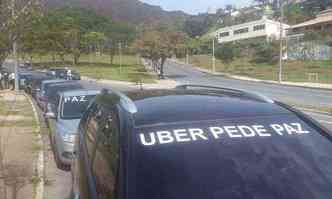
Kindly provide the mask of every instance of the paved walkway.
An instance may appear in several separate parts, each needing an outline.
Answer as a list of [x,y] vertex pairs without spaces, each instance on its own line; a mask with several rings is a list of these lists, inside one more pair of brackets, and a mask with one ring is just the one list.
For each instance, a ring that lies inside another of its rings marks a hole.
[[[6,177],[0,180],[0,198],[2,199],[6,198],[11,199],[13,195],[13,187],[17,185],[19,188],[17,192],[17,199],[34,198],[35,191],[34,190],[37,180],[35,177],[35,165],[37,157],[38,146],[36,142],[36,136],[34,127],[33,112],[31,105],[25,96],[11,91],[2,91],[0,94],[0,104],[1,108],[0,119],[0,151],[3,156],[0,160],[0,173]],[[6,115],[6,113],[11,113],[14,109],[16,115]]]

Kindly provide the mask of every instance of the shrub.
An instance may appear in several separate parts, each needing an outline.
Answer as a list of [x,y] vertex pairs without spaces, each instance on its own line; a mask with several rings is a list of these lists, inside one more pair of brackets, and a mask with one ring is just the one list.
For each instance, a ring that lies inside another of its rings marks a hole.
[[258,44],[254,46],[254,53],[253,57],[252,62],[257,63],[268,63],[273,64],[277,62],[278,61],[279,53],[278,47],[277,43],[269,42],[263,42],[259,43],[256,43]]
[[226,65],[233,61],[235,56],[235,47],[230,44],[224,44],[222,45],[216,49],[215,55],[217,59],[219,59],[225,63]]

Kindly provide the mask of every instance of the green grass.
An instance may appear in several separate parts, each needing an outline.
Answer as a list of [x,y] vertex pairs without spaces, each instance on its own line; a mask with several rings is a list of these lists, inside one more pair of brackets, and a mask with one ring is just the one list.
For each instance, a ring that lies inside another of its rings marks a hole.
[[[288,61],[284,63],[283,72],[284,81],[299,82],[308,82],[327,83],[332,84],[332,60],[327,61]],[[278,64],[259,64],[251,63],[248,58],[238,58],[231,62],[230,64],[226,65],[219,60],[216,61],[216,68],[217,72],[221,72],[228,73],[233,75],[237,75],[251,77],[264,80],[278,80],[278,73],[279,69]],[[196,55],[190,57],[190,63],[196,66],[207,69],[212,70],[212,65],[211,56],[207,55]],[[315,79],[309,79],[309,73],[318,73],[318,81]]]
[[47,55],[48,56],[39,57],[33,60],[34,64],[37,68],[48,68],[58,66],[69,66],[74,70],[80,72],[82,76],[86,76],[91,78],[113,80],[122,81],[137,82],[141,81],[144,83],[154,83],[157,77],[152,75],[147,72],[140,62],[139,58],[133,55],[128,55],[122,56],[122,66],[120,63],[120,57],[115,55],[113,63],[114,64],[110,64],[110,57],[107,55],[82,55],[79,61],[79,64],[75,66],[72,63],[72,57],[68,56],[65,57],[65,62],[63,63],[58,61],[54,62],[53,61],[52,57]]

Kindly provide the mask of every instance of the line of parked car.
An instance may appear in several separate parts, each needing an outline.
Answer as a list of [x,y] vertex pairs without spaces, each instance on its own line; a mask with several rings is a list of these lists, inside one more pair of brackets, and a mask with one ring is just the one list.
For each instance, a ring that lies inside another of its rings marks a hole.
[[54,153],[56,163],[59,169],[69,170],[74,151],[74,141],[77,134],[78,125],[83,114],[87,108],[90,102],[96,95],[100,93],[103,88],[99,85],[94,83],[80,80],[80,75],[73,71],[70,80],[67,76],[67,69],[57,69],[51,69],[45,72],[31,71],[20,72],[20,87],[28,93],[32,95],[43,114],[45,119],[45,121],[50,130],[50,138]]
[[76,80],[53,79],[40,74],[31,81],[29,90],[44,113],[46,121],[51,130],[50,137],[58,167],[62,169],[70,169],[72,174],[72,199],[139,199],[146,198],[171,199],[188,198],[192,199],[235,198],[299,198],[303,199],[320,198],[332,198],[332,142],[331,132],[310,117],[287,105],[258,94],[234,89],[197,85],[184,85],[170,90],[153,90],[131,91],[124,94],[93,83]]

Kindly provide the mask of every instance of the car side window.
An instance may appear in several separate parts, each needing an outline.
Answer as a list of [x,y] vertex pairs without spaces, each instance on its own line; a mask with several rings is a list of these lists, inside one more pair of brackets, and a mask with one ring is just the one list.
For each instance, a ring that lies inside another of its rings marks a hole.
[[96,152],[93,164],[93,173],[95,177],[98,196],[99,199],[112,199],[116,197],[116,185],[118,169],[119,151],[119,129],[117,113],[112,110],[110,114],[104,115],[102,127],[98,133],[98,138]]

